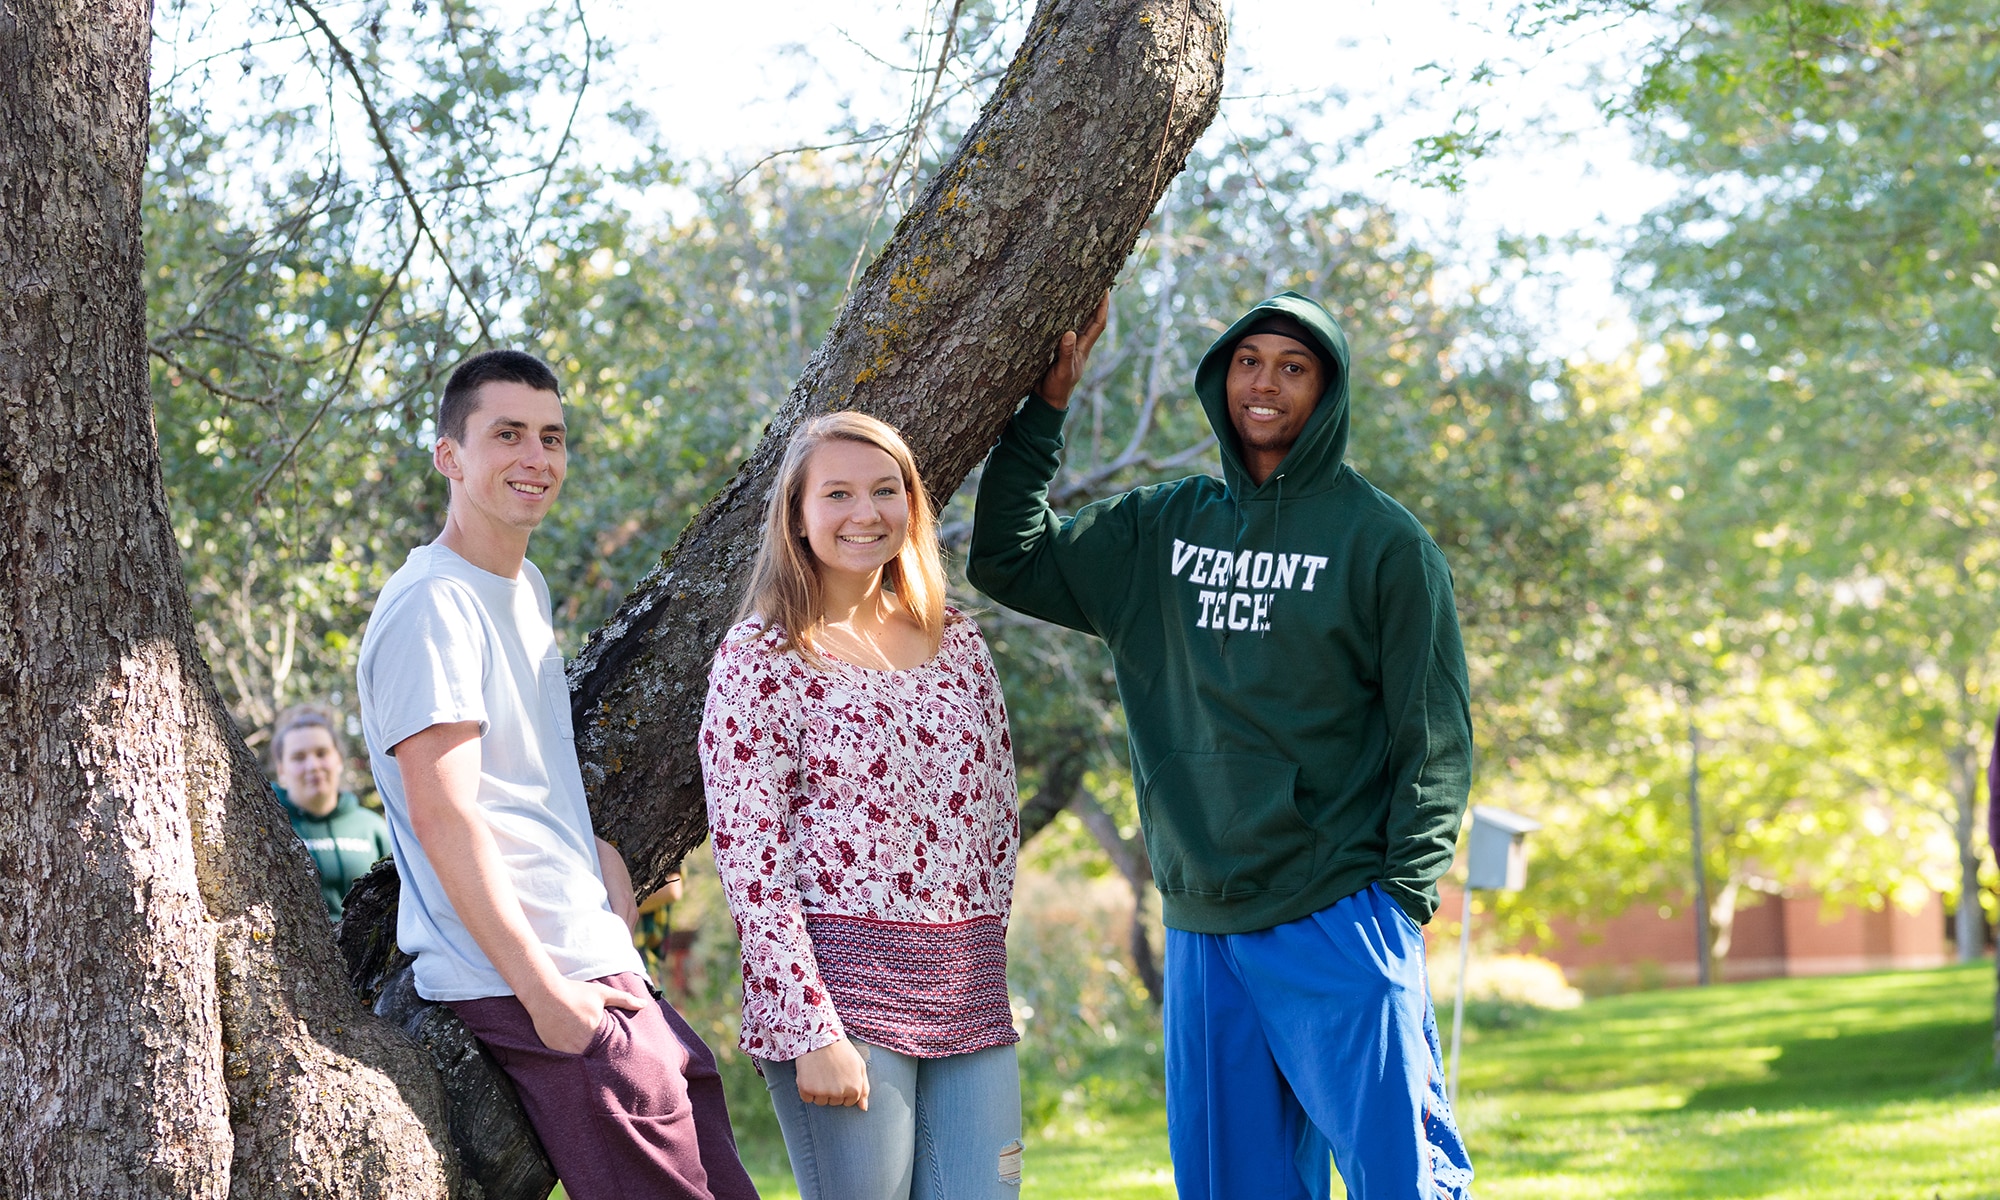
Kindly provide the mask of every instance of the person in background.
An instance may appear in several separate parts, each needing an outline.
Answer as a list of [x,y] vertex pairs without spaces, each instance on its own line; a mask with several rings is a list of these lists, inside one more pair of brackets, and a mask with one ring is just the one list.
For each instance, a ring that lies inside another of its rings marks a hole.
[[362,806],[353,792],[342,791],[346,765],[346,746],[333,712],[315,704],[300,704],[281,712],[273,728],[270,746],[271,767],[276,780],[273,791],[311,855],[318,871],[322,896],[331,918],[338,921],[343,914],[344,897],[355,882],[391,850],[387,824],[382,816]]
[[1020,1192],[1022,1121],[1005,949],[1019,831],[1012,749],[996,671],[976,623],[947,607],[934,518],[908,447],[894,429],[874,418],[846,411],[817,418],[795,433],[779,471],[743,610],[714,657],[699,745],[717,868],[741,937],[744,990],[741,1048],[760,1063],[804,1200],[999,1199]]

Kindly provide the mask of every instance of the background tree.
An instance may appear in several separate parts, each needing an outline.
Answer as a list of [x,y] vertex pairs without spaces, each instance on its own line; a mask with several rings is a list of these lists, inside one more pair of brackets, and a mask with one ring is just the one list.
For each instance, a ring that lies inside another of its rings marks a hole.
[[1989,598],[2000,575],[1992,484],[2000,475],[2000,393],[1991,368],[2000,344],[1994,181],[2000,170],[2000,47],[1990,35],[1991,3],[1834,5],[1781,38],[1759,6],[1718,7],[1692,28],[1675,63],[1656,71],[1645,94],[1658,159],[1691,179],[1686,195],[1655,218],[1636,254],[1653,289],[1655,314],[1705,353],[1679,393],[1699,424],[1688,469],[1719,558],[1742,565],[1740,590],[1801,635],[1755,646],[1827,677],[1814,700],[1816,722],[1851,794],[1934,816],[1955,847],[1957,878],[1940,882],[1957,909],[1960,958],[1981,951],[1979,781],[2000,678],[2000,640]]
[[[1531,0],[1514,8],[1515,32],[1542,45],[1600,25],[1643,20],[1651,36],[1631,75],[1611,77],[1599,98],[1607,114],[1638,129],[1653,159],[1685,180],[1681,196],[1650,219],[1628,253],[1629,287],[1661,357],[1591,368],[1581,399],[1615,413],[1599,452],[1622,460],[1595,558],[1599,586],[1585,595],[1563,695],[1572,712],[1599,714],[1571,751],[1510,760],[1497,796],[1549,818],[1530,891],[1499,903],[1509,933],[1536,929],[1547,912],[1616,913],[1638,900],[1685,902],[1691,875],[1684,848],[1690,731],[1702,740],[1707,873],[1716,884],[1707,920],[1723,948],[1740,895],[1809,885],[1832,901],[1880,906],[1939,889],[1956,908],[1961,955],[1981,944],[1977,768],[1993,708],[1990,515],[1994,278],[1995,58],[1991,4],[1754,0],[1659,6],[1624,0]],[[1417,147],[1431,174],[1486,142],[1477,130]]]

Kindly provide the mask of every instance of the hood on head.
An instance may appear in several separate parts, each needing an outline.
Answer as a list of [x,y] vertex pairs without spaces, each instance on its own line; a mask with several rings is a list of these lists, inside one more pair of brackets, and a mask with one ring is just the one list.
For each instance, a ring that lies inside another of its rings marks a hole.
[[1305,493],[1332,481],[1343,461],[1349,434],[1349,351],[1347,342],[1333,316],[1317,302],[1289,290],[1265,300],[1240,317],[1205,353],[1196,372],[1195,389],[1220,444],[1226,483],[1232,493],[1243,497],[1260,488],[1250,480],[1227,409],[1226,377],[1233,348],[1256,322],[1275,312],[1293,318],[1314,335],[1337,368],[1327,380],[1314,411],[1290,452],[1266,484],[1283,476],[1287,493]]

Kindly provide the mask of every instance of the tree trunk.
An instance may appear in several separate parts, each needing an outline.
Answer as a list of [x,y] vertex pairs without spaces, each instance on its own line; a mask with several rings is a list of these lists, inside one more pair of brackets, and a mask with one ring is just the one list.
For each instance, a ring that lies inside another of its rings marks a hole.
[[1080,788],[1070,806],[1115,866],[1131,892],[1134,906],[1128,930],[1128,944],[1135,972],[1156,1008],[1164,1002],[1163,977],[1154,952],[1146,918],[1146,899],[1153,886],[1152,866],[1144,842],[1138,837],[1127,838],[1121,833],[1112,817],[1092,795]]
[[1128,946],[1137,976],[1155,1007],[1164,1002],[1163,978],[1146,919],[1146,902],[1153,885],[1151,862],[1142,838],[1122,836],[1113,818],[1084,787],[1083,778],[1088,757],[1081,748],[1044,765],[1041,788],[1021,807],[1020,840],[1023,847],[1066,809],[1075,812],[1130,888],[1134,906],[1128,929]]
[[1710,904],[1708,916],[1710,933],[1711,979],[1716,982],[1723,982],[1723,967],[1733,943],[1733,924],[1737,911],[1737,903],[1740,895],[1741,881],[1732,875],[1717,892]]
[[[1226,31],[1217,0],[1043,0],[1012,63],[980,117],[857,285],[751,457],[581,650],[570,668],[578,747],[597,831],[621,849],[642,896],[707,835],[696,741],[712,651],[730,625],[759,539],[764,500],[790,433],[811,416],[844,408],[868,412],[898,427],[910,443],[933,497],[948,498],[983,457],[1018,404],[1046,369],[1061,331],[1080,325],[1115,278],[1149,215],[1218,109]],[[355,989],[405,1026],[426,1021],[448,1074],[465,1062],[448,1013],[429,1013],[399,981],[410,961],[394,947],[396,876],[386,861],[357,885],[339,934]],[[498,1118],[475,1128],[467,1156],[521,1170],[532,1141]],[[493,1072],[452,1073],[454,1103],[508,1111],[491,1092]]]
[[1019,844],[1024,848],[1037,835],[1051,824],[1070,803],[1076,794],[1082,771],[1081,757],[1073,757],[1042,767],[1042,786],[1019,807]]
[[1985,936],[1984,917],[1980,901],[1979,856],[1976,838],[1978,810],[1979,775],[1971,747],[1958,747],[1951,752],[1951,774],[1957,801],[1954,830],[1961,871],[1961,889],[1955,920],[1958,962],[1965,963],[1977,961],[1983,955]]
[[0,958],[0,1196],[444,1196],[457,1177],[443,1140],[444,1093],[423,1055],[360,1008],[343,984],[311,866],[222,706],[196,646],[154,440],[146,356],[140,200],[147,145],[150,9],[138,0],[54,0],[0,8],[0,351],[0,573],[8,589],[0,614]]

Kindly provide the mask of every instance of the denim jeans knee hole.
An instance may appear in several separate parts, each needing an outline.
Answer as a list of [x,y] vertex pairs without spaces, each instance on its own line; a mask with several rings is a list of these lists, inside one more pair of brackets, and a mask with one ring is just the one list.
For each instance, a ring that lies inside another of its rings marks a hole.
[[1023,1146],[1022,1140],[1016,1139],[1001,1149],[998,1158],[999,1181],[1005,1184],[1017,1186],[1021,1183]]

